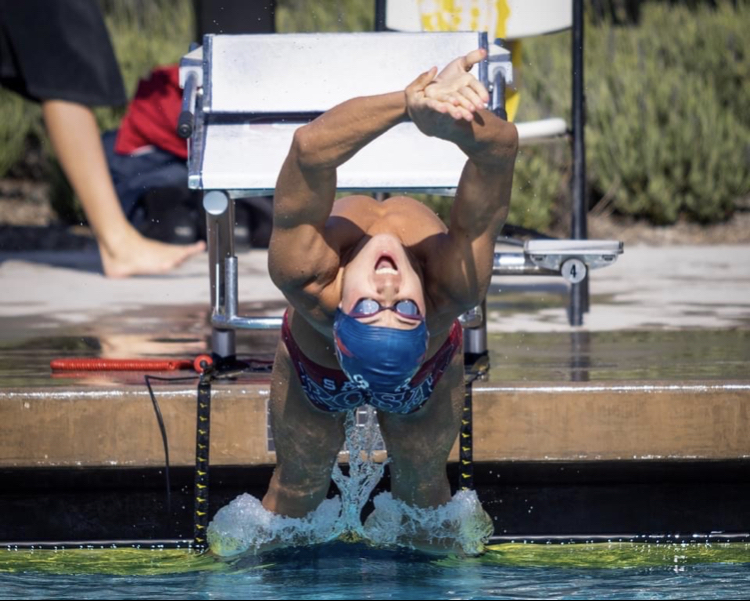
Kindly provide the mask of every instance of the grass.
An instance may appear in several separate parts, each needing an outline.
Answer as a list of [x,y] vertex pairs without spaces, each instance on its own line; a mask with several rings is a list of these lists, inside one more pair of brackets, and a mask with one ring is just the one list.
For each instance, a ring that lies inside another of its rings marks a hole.
[[[670,224],[682,217],[704,224],[728,219],[736,209],[739,200],[750,196],[750,50],[745,36],[750,27],[750,4],[745,0],[716,0],[714,9],[709,2],[671,3],[655,1],[644,2],[639,26],[620,25],[606,19],[587,19],[585,68],[588,117],[586,133],[590,204],[598,214],[618,213],[645,219],[657,224]],[[128,94],[133,95],[138,81],[155,66],[177,62],[195,36],[192,0],[100,0]],[[565,140],[553,144],[522,149],[516,167],[510,222],[537,230],[566,229],[570,211],[571,152]],[[552,116],[570,117],[570,32],[523,41],[521,76],[522,99],[518,117],[520,121]],[[72,194],[51,156],[38,107],[6,91],[0,92],[0,160],[0,177],[22,173],[25,153],[42,145],[57,211],[75,213]],[[278,0],[276,16],[278,32],[343,31],[372,31],[374,20],[374,0],[333,0],[312,5],[301,0]],[[101,130],[116,128],[124,112],[124,107],[95,109]],[[451,199],[423,196],[424,200],[445,220],[448,216]]]

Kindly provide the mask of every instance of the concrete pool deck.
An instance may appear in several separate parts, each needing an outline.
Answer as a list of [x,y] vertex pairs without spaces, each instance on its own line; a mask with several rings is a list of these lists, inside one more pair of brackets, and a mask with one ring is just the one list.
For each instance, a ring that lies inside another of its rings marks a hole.
[[[567,326],[567,285],[559,278],[522,277],[495,279],[488,298],[490,379],[473,384],[475,490],[495,522],[495,535],[504,538],[580,537],[677,533],[716,533],[747,541],[750,527],[746,506],[750,488],[750,246],[629,248],[614,266],[592,273],[591,309],[580,329]],[[6,517],[0,541],[148,539],[188,539],[192,536],[193,470],[195,465],[196,381],[153,382],[169,440],[173,503],[167,511],[164,498],[164,447],[142,373],[51,374],[50,360],[67,357],[146,358],[192,358],[209,350],[207,259],[199,256],[169,275],[116,281],[102,278],[95,253],[0,254],[0,474],[5,486],[0,505]],[[211,416],[211,512],[243,492],[263,495],[275,458],[267,421],[268,372],[213,384]],[[285,304],[266,273],[266,252],[254,251],[240,255],[240,312],[280,316]],[[278,332],[239,334],[237,355],[271,359]],[[452,482],[459,482],[456,448],[447,470]],[[157,374],[180,377],[191,372]]]
[[[582,328],[569,328],[566,315],[567,284],[560,278],[522,277],[495,279],[488,301],[492,370],[489,380],[475,385],[477,461],[619,460],[653,458],[747,459],[750,451],[750,246],[695,247],[629,248],[614,266],[592,273],[590,311]],[[170,275],[107,281],[98,271],[98,258],[92,253],[14,254],[0,254],[0,343],[5,352],[0,364],[0,466],[85,465],[160,465],[163,453],[142,375],[109,373],[91,376],[50,374],[49,361],[56,357],[93,356],[116,358],[157,357],[193,357],[207,350],[208,277],[205,257],[195,258]],[[225,465],[274,462],[264,417],[268,386],[266,373],[216,385],[214,461]],[[188,466],[193,459],[194,383],[158,385],[176,463]],[[267,276],[265,251],[252,251],[240,256],[240,310],[278,316],[284,308],[283,298]],[[239,335],[239,354],[272,357],[276,334]]]
[[[705,246],[629,247],[614,265],[591,273],[592,306],[583,328],[587,331],[607,331],[628,329],[701,328],[709,329],[750,328],[750,245]],[[31,320],[36,317],[65,324],[90,322],[102,317],[140,308],[198,306],[208,304],[207,259],[203,256],[195,257],[169,275],[110,280],[102,278],[98,256],[91,252],[0,252],[0,317],[4,329],[10,327],[8,320]],[[570,331],[565,312],[567,285],[561,278],[537,277],[495,278],[491,292],[490,332],[531,332]],[[241,305],[259,308],[270,303],[277,314],[284,299],[267,276],[266,252],[257,250],[239,255],[239,296]]]

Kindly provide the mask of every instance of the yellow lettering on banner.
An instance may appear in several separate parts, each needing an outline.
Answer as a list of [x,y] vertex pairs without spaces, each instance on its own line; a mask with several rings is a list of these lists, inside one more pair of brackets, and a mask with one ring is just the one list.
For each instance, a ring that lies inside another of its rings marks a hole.
[[[508,0],[416,0],[419,11],[422,30],[431,32],[444,31],[487,31],[490,42],[496,39],[505,39],[507,30],[507,21],[511,14]],[[509,86],[506,90],[506,112],[510,121],[514,120],[520,100],[520,93]],[[508,44],[511,50],[513,66],[517,72],[520,68],[520,41],[515,41]]]
[[464,30],[481,31],[486,31],[491,39],[504,38],[506,31],[506,23],[511,11],[506,0],[417,0],[421,23],[423,31],[460,31]]
[[480,29],[480,25],[481,9],[477,6],[472,6],[470,13],[471,14],[470,27],[471,30],[476,30]]
[[441,12],[436,14],[437,22],[437,31],[445,31],[449,30],[449,22],[447,21],[445,13]]
[[496,15],[494,37],[496,39],[498,38],[505,39],[507,30],[506,25],[511,12],[506,0],[495,0]]

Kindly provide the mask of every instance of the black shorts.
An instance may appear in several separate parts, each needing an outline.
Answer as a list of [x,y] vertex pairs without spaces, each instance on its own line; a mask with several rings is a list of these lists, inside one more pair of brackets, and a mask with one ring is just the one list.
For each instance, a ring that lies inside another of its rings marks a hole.
[[0,0],[0,84],[32,100],[65,100],[91,106],[106,105],[125,105],[127,100],[121,75],[97,0]]

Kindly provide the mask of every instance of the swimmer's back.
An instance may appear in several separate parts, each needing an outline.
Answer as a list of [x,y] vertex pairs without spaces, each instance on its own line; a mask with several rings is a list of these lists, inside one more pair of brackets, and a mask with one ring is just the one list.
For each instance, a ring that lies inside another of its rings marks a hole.
[[[329,266],[331,275],[329,287],[334,294],[322,294],[319,299],[323,309],[331,318],[331,323],[323,325],[302,317],[291,307],[289,317],[292,335],[305,353],[318,363],[330,368],[338,367],[332,344],[332,316],[341,297],[339,289],[344,267],[359,245],[372,236],[380,234],[391,234],[397,237],[414,258],[423,273],[429,261],[432,250],[448,232],[442,221],[433,211],[417,200],[406,196],[391,197],[381,202],[368,196],[356,195],[342,198],[335,202],[325,229],[325,237],[330,247],[336,250],[335,257],[339,263]],[[432,330],[428,358],[443,344],[448,335],[452,322],[446,320],[446,325],[438,331]],[[329,297],[335,301],[325,302]]]
[[422,263],[429,260],[421,245],[427,239],[447,232],[447,228],[438,216],[430,209],[419,201],[407,196],[395,196],[382,201],[378,201],[368,196],[357,195],[343,198],[336,201],[326,226],[327,234],[339,244],[340,254],[345,260],[347,251],[356,246],[364,236],[371,236],[379,234],[391,234],[399,238],[404,246],[408,248]]

